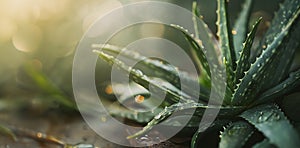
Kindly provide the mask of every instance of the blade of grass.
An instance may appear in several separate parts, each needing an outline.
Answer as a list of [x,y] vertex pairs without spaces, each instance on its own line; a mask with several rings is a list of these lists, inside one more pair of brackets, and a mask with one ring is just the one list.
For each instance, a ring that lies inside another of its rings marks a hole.
[[42,92],[46,93],[47,95],[52,96],[49,98],[53,100],[54,101],[55,101],[61,105],[62,105],[72,110],[77,110],[77,108],[75,102],[71,101],[68,97],[53,84],[45,74],[38,70],[34,68],[35,67],[31,64],[27,63],[24,67],[24,68],[26,72]]

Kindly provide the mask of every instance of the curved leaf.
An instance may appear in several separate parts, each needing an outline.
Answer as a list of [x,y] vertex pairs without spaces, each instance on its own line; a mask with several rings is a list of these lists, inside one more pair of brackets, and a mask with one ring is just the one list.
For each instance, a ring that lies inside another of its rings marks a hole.
[[72,110],[77,110],[77,108],[76,104],[65,95],[49,78],[42,72],[36,69],[32,64],[28,63],[26,65],[25,63],[24,69],[28,75],[43,93],[47,94],[51,100],[55,101],[61,105],[62,105]]
[[300,33],[300,23],[299,18],[295,20],[299,14],[300,5],[300,1],[298,0],[285,0],[280,6],[280,10],[276,12],[274,17],[271,23],[270,27],[266,33],[259,46],[260,50],[265,50],[266,47],[274,41],[273,37],[279,36],[280,32],[287,26],[291,23],[293,23],[291,28],[288,32],[288,35],[287,35],[279,46],[277,50],[278,51],[282,51],[282,53],[280,53],[280,57],[275,58],[277,59],[277,60],[275,68],[271,71],[272,77],[270,77],[265,80],[266,82],[262,89],[265,89],[269,87],[275,85],[279,82],[283,80],[282,79],[288,76],[288,73],[293,60],[293,57],[299,45]]
[[245,73],[245,75],[240,84],[237,85],[237,88],[233,96],[232,101],[233,105],[243,105],[253,101],[255,96],[260,92],[269,81],[272,81],[274,70],[276,70],[277,63],[280,58],[279,58],[284,51],[278,48],[288,33],[289,30],[291,26],[294,22],[298,16],[300,12],[300,9],[298,9],[287,24],[284,25],[282,29],[278,30],[281,31],[275,36],[274,36],[272,41],[268,46],[267,44],[266,48],[261,55],[257,59],[254,64],[251,65],[249,70]]
[[219,148],[238,148],[243,146],[247,141],[253,133],[253,128],[249,123],[242,121],[237,121],[239,122],[235,122],[226,127],[223,132],[222,131],[220,136],[221,140],[219,144]]
[[123,70],[131,75],[130,79],[134,81],[139,84],[145,88],[149,90],[149,85],[150,83],[153,88],[153,89],[157,89],[154,91],[163,91],[167,93],[167,95],[166,97],[174,101],[175,102],[182,101],[186,102],[190,102],[192,98],[181,91],[177,89],[171,88],[165,87],[167,86],[162,86],[158,85],[156,81],[154,81],[147,76],[143,74],[140,70],[136,69],[133,68],[128,66],[123,62],[119,60],[114,57],[103,52],[102,51],[94,50],[102,59],[112,65],[114,64],[120,68],[122,70]]
[[255,107],[246,111],[241,114],[241,117],[247,120],[247,121],[253,125],[269,139],[270,143],[271,143],[279,147],[291,148],[298,147],[300,144],[300,138],[297,132],[296,131],[285,116],[276,105],[272,104],[267,104],[269,105],[263,105]]
[[225,117],[231,116],[237,114],[244,109],[242,108],[244,107],[221,107],[207,106],[202,104],[196,103],[190,102],[192,103],[180,103],[174,104],[170,106],[165,108],[164,110],[154,117],[154,119],[149,122],[148,123],[142,130],[138,132],[133,135],[127,137],[128,139],[132,138],[137,137],[147,132],[153,128],[153,126],[154,126],[167,118],[172,114],[175,112],[179,112],[191,116],[192,110],[189,109],[196,109],[194,115],[198,116],[202,116],[205,111],[205,110],[209,109],[211,110],[216,109],[214,110],[219,110],[219,112],[218,116]]
[[199,85],[198,79],[191,76],[187,73],[183,71],[181,71],[177,69],[173,66],[167,63],[164,63],[158,60],[145,57],[134,51],[128,49],[106,44],[105,45],[101,44],[93,44],[95,45],[91,45],[95,48],[101,48],[102,50],[110,52],[124,56],[127,58],[132,59],[136,61],[140,61],[134,66],[138,69],[139,69],[149,76],[156,77],[163,79],[167,81],[179,89],[182,89],[180,88],[185,89],[187,94],[193,97],[200,95],[200,99],[204,100],[208,100],[210,91],[209,89],[205,87],[200,84],[200,92],[199,94],[199,90],[191,89],[190,90],[191,86],[195,86]]
[[299,49],[300,41],[299,43],[300,37],[300,17],[298,17],[295,24],[292,26],[288,35],[284,40],[280,46],[278,48],[285,52],[283,52],[278,60],[277,67],[274,73],[272,81],[269,81],[269,85],[268,83],[267,86],[273,86],[277,84],[283,80],[284,78],[288,77],[288,75],[290,71],[291,66],[292,66],[296,51]]
[[11,138],[15,141],[17,140],[17,137],[12,130],[1,124],[0,125],[0,133],[3,135],[9,136]]
[[278,97],[283,96],[283,95],[288,93],[292,91],[298,86],[300,85],[300,69],[296,71],[291,73],[290,74],[289,78],[288,78],[276,86],[266,91],[260,95],[258,99],[255,103],[256,104],[263,103],[271,100],[272,99],[276,99]]
[[177,25],[173,25],[171,24],[170,26],[175,28],[176,29],[180,30],[184,35],[186,39],[190,44],[192,47],[192,51],[189,52],[194,53],[193,55],[197,56],[201,63],[201,65],[205,71],[208,75],[210,77],[211,74],[210,73],[209,63],[208,62],[206,56],[204,52],[204,48],[200,40],[198,39],[193,37],[187,30],[182,27]]
[[123,106],[118,102],[114,102],[116,103],[111,104],[107,109],[110,115],[121,117],[129,119],[136,121],[140,123],[144,123],[148,122],[157,114],[163,110],[161,108],[157,108],[151,112],[137,112],[127,108]]

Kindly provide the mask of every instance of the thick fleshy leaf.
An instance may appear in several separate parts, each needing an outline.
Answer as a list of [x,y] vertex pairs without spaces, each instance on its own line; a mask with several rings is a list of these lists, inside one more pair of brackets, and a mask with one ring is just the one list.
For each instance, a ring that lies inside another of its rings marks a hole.
[[290,71],[291,66],[293,62],[295,53],[299,48],[300,42],[299,43],[300,37],[300,18],[298,17],[296,21],[297,21],[292,27],[290,31],[288,36],[286,37],[282,43],[278,48],[283,51],[284,51],[281,55],[278,60],[276,71],[274,73],[272,81],[269,81],[269,85],[268,83],[267,86],[273,86],[277,84],[287,77]]
[[276,148],[276,146],[275,146],[268,141],[268,139],[264,139],[264,140],[254,145],[253,148]]
[[239,83],[239,79],[241,79],[244,75],[244,71],[245,73],[248,69],[249,70],[251,64],[250,61],[251,49],[256,32],[260,22],[261,22],[261,17],[254,25],[251,31],[248,35],[244,44],[243,45],[243,49],[239,58],[237,62],[236,76],[235,81],[236,84]]
[[262,46],[267,46],[267,45],[272,43],[274,39],[275,36],[278,36],[283,28],[287,28],[285,27],[292,21],[294,17],[298,12],[297,12],[299,8],[300,2],[297,0],[286,0],[280,5],[280,9],[276,12],[274,17],[271,23],[270,27],[267,31],[264,37],[261,42],[261,48],[265,48]]
[[[263,88],[264,89],[275,85],[283,79],[288,76],[288,73],[290,69],[291,64],[293,60],[293,56],[295,52],[299,45],[300,33],[300,23],[299,19],[297,19],[290,30],[284,40],[280,45],[277,50],[283,51],[285,51],[281,53],[279,58],[277,58],[276,67],[272,73],[271,71],[273,77],[269,79],[266,79],[266,83]],[[271,23],[270,27],[266,33],[260,44],[260,50],[263,50],[271,44],[276,36],[279,36],[281,30],[285,30],[286,26],[291,25],[289,24],[295,20],[295,19],[299,14],[300,5],[300,1],[298,0],[285,0],[280,6],[280,10],[276,12],[274,18]]]
[[[135,67],[143,72],[148,76],[155,77],[166,80],[166,81],[170,83],[179,89],[184,89],[189,96],[195,97],[199,95],[201,100],[208,100],[210,91],[209,89],[199,84],[198,80],[192,76],[191,77],[188,73],[179,70],[173,66],[167,63],[164,63],[160,61],[155,59],[147,58],[134,51],[128,49],[106,44],[105,45],[101,44],[94,44],[93,47],[96,48],[100,48],[104,51],[113,52],[111,53],[119,54],[126,57],[127,58],[140,62],[135,65]],[[198,86],[200,85],[200,90],[190,89],[192,85],[193,86]]]
[[227,83],[230,89],[231,88],[233,91],[234,87],[234,71],[236,67],[236,60],[235,53],[232,41],[232,35],[229,28],[229,25],[227,13],[227,5],[225,0],[218,0],[217,2],[218,4],[218,8],[217,13],[218,19],[216,23],[217,25],[218,30],[217,34],[219,38],[219,40],[221,47],[221,51],[223,56],[223,60],[225,60],[226,69],[227,73]]
[[[213,86],[211,90],[211,94],[215,94],[221,97],[212,97],[214,98],[213,102],[218,102],[215,104],[219,104],[223,102],[224,95],[222,89],[225,88],[226,78],[226,72],[222,55],[221,54],[220,44],[219,43],[215,38],[208,27],[197,13],[196,3],[194,3],[193,7],[194,15],[193,19],[195,31],[200,33],[194,36],[198,37],[200,38],[193,38],[202,50],[203,48],[203,52],[206,58],[208,63],[211,76],[210,75],[209,83],[207,83],[207,78],[206,80],[205,75],[200,75],[200,84],[203,84],[208,87]],[[231,90],[226,93],[226,96],[230,96],[227,98],[231,98],[232,90],[228,89],[226,90]],[[183,33],[187,31],[179,26],[176,27],[181,30]],[[198,16],[198,18],[196,17],[194,16]],[[175,24],[174,27],[176,26]]]
[[141,86],[133,82],[132,82],[128,84],[116,83],[113,86],[113,94],[118,98],[118,102],[126,106],[128,106],[132,107],[133,110],[152,110],[156,108],[158,106],[162,104],[162,100],[160,99],[154,98],[155,95],[151,95],[151,93],[147,90]]
[[190,43],[192,51],[189,51],[193,54],[191,55],[197,56],[201,63],[201,65],[205,71],[208,75],[210,78],[210,70],[208,62],[206,56],[204,52],[204,48],[200,40],[196,38],[193,37],[188,31],[182,27],[177,25],[171,25],[171,27],[173,27],[181,31],[184,35],[187,41]]
[[[195,33],[194,37],[196,40],[199,39],[199,33],[200,35],[199,31],[198,24],[198,19],[202,19],[201,18],[197,2],[195,1],[193,1],[192,7],[193,17],[192,17],[194,28]],[[206,69],[209,71],[207,71],[204,69],[206,68],[201,65],[203,64],[197,64],[200,65],[201,77],[198,79],[200,80],[200,84],[205,84],[203,85],[211,86],[210,82],[210,72],[209,69]],[[199,62],[201,62],[200,60]],[[207,72],[208,72],[209,72],[208,74]],[[208,66],[208,63],[207,64]]]
[[243,44],[245,40],[246,34],[248,29],[248,25],[250,18],[250,14],[253,3],[253,0],[245,0],[244,4],[243,5],[242,10],[239,15],[235,23],[232,32],[233,36],[234,50],[235,48],[236,57],[240,57],[240,52],[241,52],[243,48]]
[[[195,45],[194,43],[196,42],[203,51],[204,54],[207,60],[210,69],[210,75],[211,73],[209,80],[206,76],[209,74],[200,75],[200,84],[203,84],[204,86],[211,87],[212,85],[215,87],[212,87],[211,94],[221,94],[218,96],[222,96],[222,97],[214,97],[214,98],[213,102],[217,102],[219,103],[223,101],[223,95],[223,90],[219,90],[223,88],[224,88],[223,83],[218,83],[221,81],[225,83],[226,79],[226,73],[223,59],[221,55],[221,52],[219,43],[211,32],[207,25],[204,22],[197,11],[197,5],[194,1],[193,5],[193,9],[194,15],[193,19],[195,31],[200,33],[193,36],[195,37],[191,36],[195,41],[191,45]],[[175,25],[172,26],[176,27],[184,33],[186,33],[186,30],[179,26]],[[214,90],[214,88],[218,88],[218,90]],[[231,94],[225,96],[231,96]],[[186,39],[189,40],[189,38]]]
[[254,64],[251,65],[249,70],[246,72],[244,77],[241,81],[241,83],[237,85],[237,88],[234,94],[232,99],[232,103],[235,105],[239,105],[246,104],[253,101],[257,95],[265,86],[269,81],[272,81],[274,71],[276,70],[277,66],[278,60],[280,60],[281,54],[282,54],[286,51],[281,50],[278,48],[288,33],[289,30],[292,25],[298,16],[300,12],[300,8],[294,14],[296,15],[291,16],[290,21],[286,24],[279,31],[279,33],[274,36],[272,42],[266,46],[266,48],[262,53],[257,59]]
[[156,90],[158,92],[162,91],[167,93],[166,96],[167,94],[166,98],[170,99],[175,102],[181,101],[186,102],[190,102],[192,98],[181,91],[175,88],[176,87],[169,88],[166,86],[162,86],[156,83],[158,82],[151,79],[138,69],[135,69],[127,65],[123,62],[116,58],[101,51],[95,50],[93,51],[98,54],[100,58],[112,65],[116,64],[115,65],[122,70],[123,70],[129,74],[130,75],[130,79],[139,84],[145,88],[149,90],[150,85],[151,83],[152,90],[155,94]]
[[222,131],[220,136],[221,140],[219,144],[219,148],[236,148],[243,147],[243,146],[247,141],[253,133],[253,128],[249,123],[242,121],[237,121],[239,122],[235,122],[226,127],[223,132]]
[[267,102],[282,96],[293,91],[296,87],[300,85],[300,69],[296,71],[291,73],[290,74],[289,78],[288,78],[276,86],[268,90],[260,95],[258,100],[254,103],[257,104]]
[[290,148],[298,147],[300,144],[300,138],[298,134],[289,121],[285,116],[281,110],[276,105],[272,104],[266,104],[268,105],[263,105],[255,107],[246,111],[241,114],[241,117],[245,119],[250,123],[253,125],[269,139],[270,143],[271,143],[279,147],[283,147]]
[[107,108],[108,111],[111,115],[125,118],[133,120],[138,122],[143,123],[149,122],[152,118],[162,110],[161,108],[156,108],[158,109],[153,110],[153,112],[137,112],[133,110],[127,108],[123,106],[118,102],[115,102]]
[[[149,122],[148,123],[142,130],[132,135],[127,138],[132,138],[137,137],[147,132],[153,128],[154,126],[167,118],[172,114],[175,112],[179,112],[183,114],[191,116],[191,115],[202,116],[207,109],[214,110],[219,110],[219,112],[218,116],[221,117],[232,116],[237,114],[243,110],[243,107],[221,107],[207,106],[202,104],[196,103],[177,103],[165,108],[164,110],[154,117],[154,119]],[[193,113],[193,108],[196,111],[194,112]]]

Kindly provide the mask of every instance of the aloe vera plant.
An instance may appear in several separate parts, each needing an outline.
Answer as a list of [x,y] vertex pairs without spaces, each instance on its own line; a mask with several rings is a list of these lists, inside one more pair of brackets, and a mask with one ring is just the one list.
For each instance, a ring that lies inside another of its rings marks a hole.
[[[198,81],[192,80],[186,72],[175,69],[170,65],[155,59],[147,59],[140,54],[126,49],[111,45],[101,45],[101,50],[95,50],[101,59],[117,66],[122,70],[128,73],[132,82],[138,84],[148,90],[150,83],[155,89],[162,90],[167,93],[164,103],[155,111],[156,115],[145,113],[139,113],[137,114],[129,111],[125,113],[122,111],[111,111],[112,114],[141,122],[149,122],[142,130],[128,137],[129,139],[140,136],[151,130],[153,126],[168,118],[172,114],[176,112],[176,115],[172,121],[178,120],[184,116],[187,109],[196,109],[192,118],[186,126],[198,128],[201,117],[206,109],[220,109],[219,113],[214,123],[210,125],[206,131],[202,131],[201,126],[191,139],[191,147],[198,147],[202,134],[211,130],[220,130],[220,138],[219,147],[223,148],[230,147],[242,147],[254,134],[263,134],[264,139],[253,147],[300,147],[300,137],[275,100],[281,99],[285,95],[296,91],[295,88],[300,85],[300,69],[290,73],[290,70],[295,52],[299,46],[300,34],[300,23],[299,19],[300,7],[300,0],[285,0],[280,6],[267,32],[261,40],[257,49],[253,49],[253,42],[260,23],[263,18],[259,18],[247,35],[249,17],[251,12],[252,0],[245,0],[243,9],[232,29],[228,23],[227,0],[217,0],[218,8],[217,12],[218,20],[216,24],[218,30],[217,34],[218,42],[208,39],[199,41],[196,22],[195,27],[196,35],[192,35],[180,26],[174,25],[167,26],[177,30],[180,34],[186,38],[192,48],[186,51],[192,53],[194,60],[200,61],[197,66],[200,68],[201,73]],[[206,51],[213,51],[220,54],[219,58],[224,60],[227,78],[226,92],[222,106],[219,108],[212,106],[208,106],[208,100],[211,87],[209,82],[212,69],[207,63]],[[201,90],[199,100],[193,98],[198,90],[190,90],[184,93],[179,87],[190,87],[180,85],[178,80],[179,76],[193,83],[199,83]],[[133,68],[128,66],[125,62],[118,59],[113,55],[120,54],[127,58],[140,61],[139,65]],[[169,82],[168,85],[151,79],[154,77],[158,77]],[[199,17],[199,15],[196,2],[193,6],[194,17]],[[208,28],[206,31],[207,36],[212,36]],[[255,56],[253,50],[259,51]],[[125,95],[125,98],[133,97]],[[201,45],[205,42],[207,46]],[[206,25],[201,20],[202,25]],[[139,94],[138,90],[135,96]],[[179,98],[183,98],[180,102]],[[148,117],[152,117],[151,121]],[[223,131],[220,127],[224,127]],[[171,124],[168,126],[175,126]]]

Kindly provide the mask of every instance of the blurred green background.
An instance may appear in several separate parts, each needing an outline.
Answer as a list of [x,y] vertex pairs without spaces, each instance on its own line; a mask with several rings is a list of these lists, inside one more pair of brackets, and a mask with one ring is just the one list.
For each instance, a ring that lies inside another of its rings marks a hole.
[[[1,91],[3,94],[3,85],[15,85],[17,70],[25,61],[32,60],[36,60],[44,71],[51,75],[56,69],[54,65],[58,60],[71,55],[74,51],[83,34],[95,20],[113,9],[129,3],[141,1],[142,0],[80,0],[76,1],[66,0],[53,0],[49,1],[41,0],[0,0],[0,56],[0,79]],[[254,8],[254,16],[264,15],[264,19],[268,21],[272,17],[273,11],[277,9],[278,0],[268,0],[260,1],[256,0],[256,4]],[[215,31],[215,9],[216,5],[214,1],[208,0],[199,0],[200,9],[204,19],[213,31]],[[229,4],[230,15],[233,21],[237,16],[243,1],[239,0],[231,0]],[[192,0],[167,0],[188,9],[191,9]],[[72,60],[72,57],[68,59]]]

